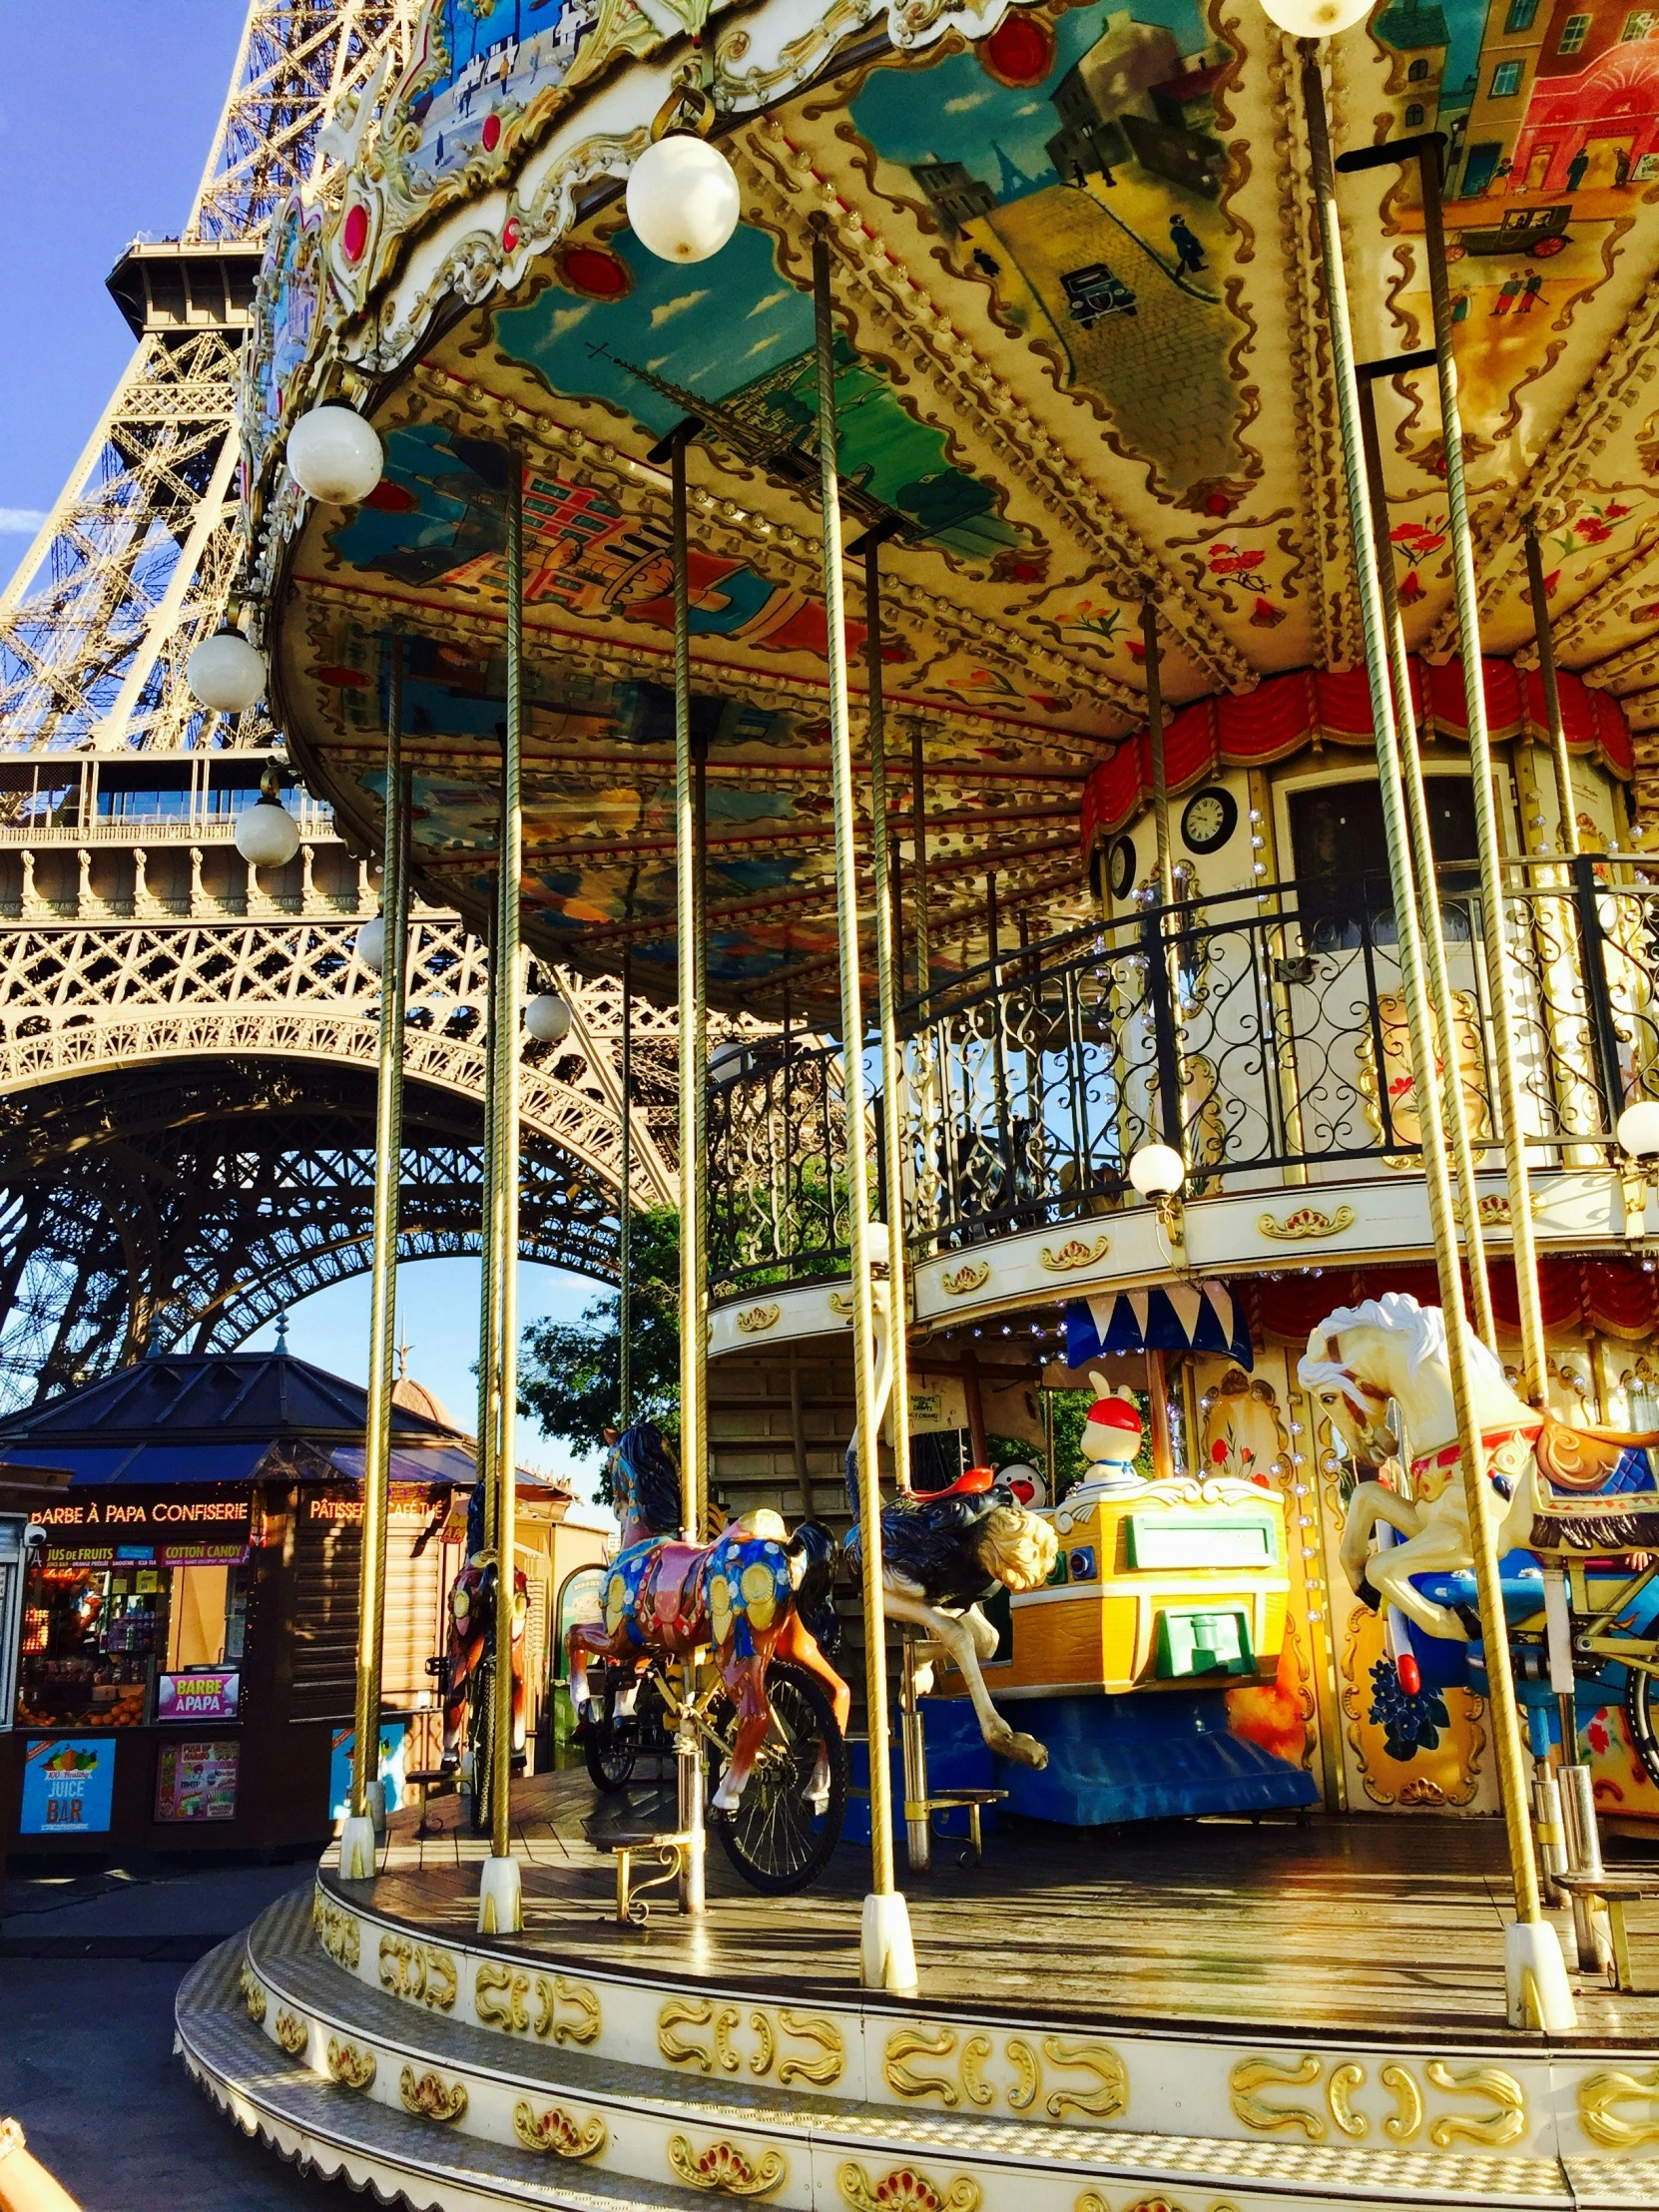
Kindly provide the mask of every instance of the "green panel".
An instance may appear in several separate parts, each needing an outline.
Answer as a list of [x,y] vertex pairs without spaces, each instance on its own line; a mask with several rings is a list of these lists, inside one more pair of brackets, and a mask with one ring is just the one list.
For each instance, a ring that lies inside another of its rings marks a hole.
[[1129,1514],[1127,1524],[1127,1564],[1132,1569],[1241,1568],[1272,1568],[1278,1565],[1277,1523],[1271,1514],[1247,1512],[1225,1513],[1166,1511]]
[[1243,1609],[1166,1608],[1160,1612],[1157,1631],[1156,1673],[1160,1680],[1180,1679],[1225,1669],[1228,1674],[1254,1673],[1255,1664],[1248,1615]]

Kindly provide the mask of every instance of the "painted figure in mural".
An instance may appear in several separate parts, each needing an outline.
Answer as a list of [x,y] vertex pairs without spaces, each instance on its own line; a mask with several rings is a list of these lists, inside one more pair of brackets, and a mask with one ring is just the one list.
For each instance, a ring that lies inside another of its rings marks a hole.
[[[641,1678],[652,1662],[685,1657],[701,1645],[712,1645],[715,1662],[739,1718],[733,1754],[711,1804],[716,1813],[735,1812],[773,1721],[766,1676],[773,1658],[792,1661],[816,1678],[828,1693],[843,1737],[850,1715],[850,1690],[823,1656],[820,1639],[830,1640],[835,1620],[829,1598],[834,1540],[819,1523],[805,1522],[791,1538],[779,1514],[763,1508],[737,1518],[709,1545],[680,1541],[681,1487],[677,1468],[657,1427],[640,1421],[621,1433],[610,1459],[613,1503],[622,1524],[622,1545],[604,1580],[602,1622],[573,1625],[567,1636],[570,1695],[585,1722],[595,1725],[602,1716],[590,1695],[587,1670],[590,1657],[605,1660],[632,1674],[615,1700],[615,1718],[631,1720]],[[829,1797],[830,1779],[823,1753],[808,1786],[808,1801]]]
[[1504,279],[1490,313],[1495,316],[1503,316],[1507,314],[1523,287],[1523,280],[1519,273],[1513,273]]
[[1566,180],[1568,193],[1577,193],[1582,185],[1589,166],[1589,155],[1586,147],[1581,146],[1573,157],[1568,166]]
[[[447,1770],[458,1765],[466,1720],[469,1683],[493,1645],[495,1627],[497,1556],[484,1542],[484,1484],[475,1481],[467,1503],[466,1562],[457,1574],[449,1596],[442,1762]],[[512,1639],[513,1707],[512,1749],[522,1753],[526,1732],[525,1635],[528,1616],[528,1582],[523,1570],[515,1570]]]
[[1171,242],[1177,255],[1180,270],[1187,274],[1196,274],[1208,266],[1202,244],[1179,212],[1170,217],[1170,230]]
[[[1401,1442],[1387,1426],[1390,1402],[1398,1407],[1405,1427],[1410,1496],[1377,1479],[1359,1482],[1348,1507],[1340,1556],[1350,1583],[1365,1602],[1382,1601],[1434,1638],[1467,1640],[1469,1629],[1458,1613],[1421,1590],[1415,1577],[1472,1570],[1473,1546],[1462,1480],[1443,1315],[1405,1295],[1390,1293],[1356,1307],[1337,1310],[1313,1331],[1297,1377],[1357,1459],[1375,1462],[1399,1455]],[[1472,1342],[1473,1416],[1481,1431],[1489,1480],[1504,1508],[1495,1533],[1497,1554],[1535,1547],[1613,1554],[1652,1547],[1659,1532],[1659,1497],[1646,1453],[1659,1434],[1577,1428],[1523,1401],[1512,1389],[1493,1351]],[[1575,1514],[1570,1501],[1629,1494],[1629,1510]],[[1373,1529],[1380,1522],[1403,1539],[1372,1552]]]

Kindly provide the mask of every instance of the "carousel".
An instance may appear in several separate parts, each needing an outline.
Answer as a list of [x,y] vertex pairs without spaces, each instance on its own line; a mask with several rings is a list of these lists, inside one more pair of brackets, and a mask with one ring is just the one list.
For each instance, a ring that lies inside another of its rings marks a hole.
[[[416,2206],[686,2207],[720,2195],[830,2212],[1231,2212],[1296,2204],[1647,2205],[1659,2200],[1659,887],[1642,807],[1659,696],[1659,17],[1589,1],[1112,0],[425,0],[403,77],[375,79],[270,237],[243,393],[246,571],[239,619],[191,664],[207,706],[271,702],[290,770],[381,866],[379,1151],[356,1742],[379,1711],[405,953],[410,892],[460,909],[492,948],[479,1503],[456,1605],[468,1658],[431,1804],[387,1819],[366,1756],[316,1882],[192,1969],[177,2008],[189,2072],[279,2152]],[[630,1380],[632,1087],[624,1060],[619,1544],[564,1639],[581,1768],[520,1773],[515,1429],[519,1060],[566,1031],[561,968],[678,1012],[681,1384],[673,1438],[638,1417]],[[249,843],[293,849],[275,770]]]

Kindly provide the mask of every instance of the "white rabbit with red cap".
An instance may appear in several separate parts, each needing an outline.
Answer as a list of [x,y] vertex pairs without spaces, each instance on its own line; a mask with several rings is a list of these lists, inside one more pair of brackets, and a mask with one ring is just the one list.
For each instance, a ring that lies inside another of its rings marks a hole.
[[1141,1449],[1144,1422],[1130,1397],[1112,1390],[1097,1370],[1090,1377],[1097,1392],[1080,1434],[1080,1449],[1086,1468],[1081,1482],[1070,1491],[1066,1502],[1073,1507],[1083,1499],[1122,1494],[1149,1486],[1135,1470],[1135,1461]]

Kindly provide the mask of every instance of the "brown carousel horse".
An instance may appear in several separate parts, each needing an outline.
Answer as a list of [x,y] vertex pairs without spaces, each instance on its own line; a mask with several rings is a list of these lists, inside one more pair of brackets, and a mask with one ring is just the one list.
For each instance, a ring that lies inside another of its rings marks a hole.
[[[484,1546],[482,1483],[475,1483],[467,1507],[467,1560],[457,1574],[449,1594],[446,1663],[444,1672],[443,1765],[448,1770],[458,1765],[466,1725],[469,1684],[494,1644],[497,1576],[497,1554]],[[525,1635],[528,1613],[528,1581],[522,1569],[515,1569],[511,1655],[512,1677],[512,1751],[523,1752],[526,1732]]]

